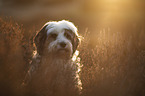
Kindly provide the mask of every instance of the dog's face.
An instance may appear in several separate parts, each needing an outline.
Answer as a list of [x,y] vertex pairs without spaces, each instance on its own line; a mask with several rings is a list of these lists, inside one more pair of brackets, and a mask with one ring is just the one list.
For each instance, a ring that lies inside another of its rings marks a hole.
[[68,58],[72,57],[73,53],[75,52],[79,42],[77,30],[77,28],[70,22],[63,20],[64,21],[54,22],[50,22],[46,23],[39,33],[38,33],[34,39],[35,44],[37,48],[37,52],[41,55],[49,55],[49,56],[51,55],[58,58]]

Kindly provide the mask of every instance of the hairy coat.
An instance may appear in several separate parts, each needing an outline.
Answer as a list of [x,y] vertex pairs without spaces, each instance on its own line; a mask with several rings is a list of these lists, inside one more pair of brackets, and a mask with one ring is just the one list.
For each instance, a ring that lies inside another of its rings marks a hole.
[[34,38],[34,42],[36,47],[36,49],[33,60],[32,60],[30,68],[26,76],[23,84],[26,86],[26,95],[31,96],[76,96],[80,94],[81,86],[81,82],[79,76],[79,72],[80,68],[79,64],[74,61],[72,61],[72,59],[79,43],[79,36],[77,32],[77,28],[74,25],[74,24],[68,21],[62,20],[63,21],[53,22],[49,22],[44,25],[40,31],[41,32],[38,32]]

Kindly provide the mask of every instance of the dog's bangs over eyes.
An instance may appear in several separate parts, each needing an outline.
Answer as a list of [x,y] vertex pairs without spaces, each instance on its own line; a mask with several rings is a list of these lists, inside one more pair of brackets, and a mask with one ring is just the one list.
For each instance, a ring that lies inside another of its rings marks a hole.
[[50,38],[54,39],[55,41],[56,39],[58,35],[59,34],[53,33],[51,33],[50,36]]
[[68,39],[72,41],[70,42],[72,42],[74,35],[72,31],[73,30],[65,29],[64,36]]
[[[72,42],[73,42],[74,35],[76,35],[71,31],[73,30],[68,29],[64,29],[64,33],[63,34],[66,38]],[[50,33],[48,37],[49,38],[54,39],[52,40],[56,40],[59,34],[55,33]]]

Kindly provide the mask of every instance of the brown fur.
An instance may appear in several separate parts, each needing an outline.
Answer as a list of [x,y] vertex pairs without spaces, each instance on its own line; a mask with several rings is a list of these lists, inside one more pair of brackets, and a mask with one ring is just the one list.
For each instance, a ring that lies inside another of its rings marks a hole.
[[[47,32],[46,27],[49,25],[45,25],[35,37],[34,40],[35,45],[37,50],[31,63],[31,65],[26,76],[23,84],[27,86],[25,88],[26,90],[25,95],[28,96],[76,96],[80,94],[81,86],[80,80],[79,77],[77,70],[78,70],[80,66],[79,66],[74,62],[72,60],[73,55],[76,50],[79,43],[79,40],[77,36],[70,30],[66,30],[68,31],[72,33],[73,33],[73,39],[71,40],[73,52],[71,54],[71,51],[65,52],[60,54],[56,52],[48,52],[48,48],[49,44],[54,40],[51,37],[47,38]],[[57,41],[56,46],[60,43],[58,42]]]

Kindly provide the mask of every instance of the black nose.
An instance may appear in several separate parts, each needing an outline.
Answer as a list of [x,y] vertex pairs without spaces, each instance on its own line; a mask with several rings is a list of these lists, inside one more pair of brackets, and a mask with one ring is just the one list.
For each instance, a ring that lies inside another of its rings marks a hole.
[[66,44],[65,42],[60,42],[60,46],[63,48],[65,48]]

